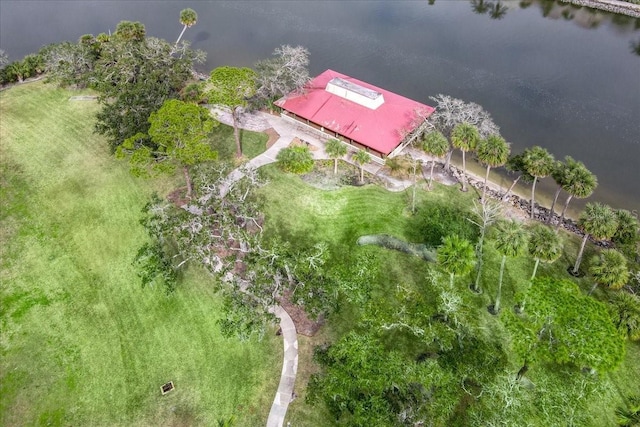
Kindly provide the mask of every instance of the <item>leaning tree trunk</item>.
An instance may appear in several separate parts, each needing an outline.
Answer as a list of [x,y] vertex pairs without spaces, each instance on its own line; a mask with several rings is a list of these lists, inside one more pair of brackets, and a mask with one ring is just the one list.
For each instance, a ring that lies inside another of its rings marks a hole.
[[589,295],[590,295],[594,292],[598,285],[597,281],[596,283],[595,281],[594,284],[590,290],[588,294]]
[[240,158],[241,156],[242,158],[242,150],[239,132],[239,129],[237,121],[237,107],[232,109],[232,117],[233,123],[234,135],[236,146],[236,157]]
[[549,215],[546,222],[549,225],[554,214],[554,208],[561,190],[562,190],[562,186],[558,186],[558,188],[554,196],[554,197],[550,210]]
[[589,237],[589,233],[586,233],[581,244],[581,246],[573,269],[573,274],[578,274],[579,269],[583,255],[584,249],[587,241]]
[[540,261],[539,257],[538,259],[537,257],[536,259],[532,275],[530,279],[530,280],[532,283],[535,278]]
[[494,305],[494,310],[493,310],[495,314],[499,313],[501,300],[501,292],[503,277],[504,270],[506,262],[506,255],[503,255],[501,263],[500,271],[499,276],[499,284],[497,294],[496,301]]
[[523,175],[519,175],[516,179],[514,179],[511,185],[508,190],[502,198],[502,201],[506,201],[508,198],[513,189],[519,181],[522,176]]
[[481,203],[484,203],[485,198],[488,179],[491,167],[492,166],[488,165],[487,166],[485,177],[481,199]]
[[466,184],[466,167],[465,152],[463,149],[462,151],[462,191],[465,192],[467,191]]
[[175,44],[176,48],[181,39],[188,26],[186,25],[185,24]]
[[187,187],[187,196],[190,200],[191,199],[193,191],[192,181],[191,180],[188,166],[184,165],[186,166],[183,166],[183,172],[185,179]]
[[[531,201],[531,206],[530,219],[534,219],[535,203],[535,189],[537,181],[538,176],[534,176],[534,179],[532,184]],[[553,212],[553,208],[552,206],[552,210]]]
[[568,206],[573,196],[573,195],[570,194],[566,201],[562,211],[560,219],[557,225],[556,224],[556,228],[557,230],[564,221],[565,214]]
[[430,190],[432,189],[433,173],[435,164],[435,160],[433,158],[431,161],[430,177],[429,180],[428,189]]

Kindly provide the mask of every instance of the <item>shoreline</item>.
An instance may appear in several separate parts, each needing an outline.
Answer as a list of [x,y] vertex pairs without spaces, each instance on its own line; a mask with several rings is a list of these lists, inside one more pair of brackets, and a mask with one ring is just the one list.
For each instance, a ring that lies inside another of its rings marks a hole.
[[615,0],[559,0],[559,2],[601,10],[607,12],[624,15],[636,18],[640,18],[640,4],[635,4],[623,1]]

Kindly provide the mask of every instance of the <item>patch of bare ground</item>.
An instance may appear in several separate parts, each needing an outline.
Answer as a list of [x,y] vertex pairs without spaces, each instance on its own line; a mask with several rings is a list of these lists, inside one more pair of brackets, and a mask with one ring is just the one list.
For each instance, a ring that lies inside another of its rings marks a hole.
[[291,317],[295,325],[297,333],[310,337],[314,336],[319,330],[324,323],[324,317],[320,316],[315,320],[311,319],[301,306],[293,304],[290,299],[291,295],[289,291],[286,291],[277,301],[282,307]]
[[359,182],[360,175],[359,168],[343,161],[339,161],[337,173],[334,174],[334,160],[315,161],[313,170],[306,174],[301,175],[301,179],[308,184],[316,188],[324,190],[335,190],[347,186],[360,186],[368,184],[373,184],[384,185],[380,178],[366,173],[364,177],[364,183]]
[[182,205],[188,204],[189,200],[187,197],[187,187],[181,187],[176,189],[167,195],[167,201],[173,204],[177,207],[184,206]]
[[265,132],[263,133],[267,134],[268,138],[266,145],[267,149],[271,147],[280,137],[280,135],[276,132],[274,128],[269,128],[263,131]]

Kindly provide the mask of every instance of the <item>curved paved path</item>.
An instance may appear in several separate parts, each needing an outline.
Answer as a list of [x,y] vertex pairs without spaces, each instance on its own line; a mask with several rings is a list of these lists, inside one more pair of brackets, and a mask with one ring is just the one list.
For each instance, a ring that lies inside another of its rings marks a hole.
[[270,307],[270,311],[280,318],[280,327],[282,332],[284,351],[283,364],[281,376],[277,391],[269,414],[266,427],[283,427],[284,421],[289,404],[293,399],[293,395],[298,363],[298,347],[297,334],[294,323],[288,313],[279,305]]
[[[244,116],[240,121],[240,127],[255,131],[263,131],[271,127],[280,135],[276,142],[263,153],[250,160],[246,165],[257,168],[276,161],[276,156],[281,149],[286,147],[297,137],[314,146],[312,153],[316,160],[329,158],[324,149],[324,145],[318,135],[283,118],[262,112],[257,112]],[[283,427],[288,406],[293,397],[298,361],[298,347],[297,334],[294,323],[288,313],[280,305],[274,305],[268,309],[279,318],[283,339],[284,352],[282,372],[278,388],[267,421],[267,427]],[[226,185],[221,186],[220,194],[223,198],[228,191],[230,185],[241,179],[244,175],[241,169],[235,169],[227,176]],[[397,180],[391,177],[385,176],[386,187],[390,190],[400,191],[410,186],[412,182]],[[210,107],[211,114],[220,122],[231,125],[231,117],[228,111],[215,107]],[[382,166],[371,162],[363,168],[368,172],[377,176]]]
[[[293,400],[293,396],[298,364],[298,348],[297,333],[294,322],[286,311],[279,304],[269,307],[270,312],[280,319],[280,327],[282,334],[284,351],[282,371],[278,387],[267,421],[266,427],[283,427],[289,403]],[[276,157],[279,150],[289,145],[294,138],[293,129],[285,125],[279,117],[260,112],[255,114],[245,116],[244,120],[241,120],[241,128],[257,131],[263,131],[271,127],[280,135],[277,141],[263,153],[247,162],[249,166],[256,168],[276,161]],[[227,185],[220,189],[221,196],[226,195],[230,185],[244,176],[240,169],[235,169],[228,176],[226,180]],[[214,107],[210,112],[220,121],[227,124],[231,124],[231,118],[228,112]]]

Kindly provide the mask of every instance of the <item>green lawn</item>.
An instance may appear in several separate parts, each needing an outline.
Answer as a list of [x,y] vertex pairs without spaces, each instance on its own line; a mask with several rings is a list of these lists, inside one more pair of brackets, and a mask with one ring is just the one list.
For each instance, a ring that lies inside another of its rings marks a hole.
[[[235,159],[236,149],[233,133],[233,127],[221,123],[215,130],[212,140],[212,145],[217,152],[220,159],[231,160]],[[246,158],[250,159],[255,157],[265,151],[268,137],[265,133],[259,133],[240,129],[240,137],[243,154]]]
[[[470,215],[472,200],[477,196],[472,192],[462,193],[455,187],[436,185],[432,192],[418,191],[418,209],[415,216],[410,214],[411,190],[398,193],[389,192],[379,186],[347,187],[329,191],[315,188],[294,175],[280,173],[275,166],[264,167],[270,183],[260,190],[265,202],[265,229],[268,234],[279,235],[294,245],[307,246],[320,241],[328,243],[331,248],[334,263],[349,262],[354,253],[365,249],[356,245],[357,238],[366,234],[387,233],[414,243],[424,242],[427,229],[433,226],[425,216],[432,215],[442,211],[457,212],[464,222]],[[312,361],[313,347],[335,340],[356,325],[358,308],[345,306],[337,315],[333,316],[316,337],[300,339],[300,366],[296,389],[301,397],[291,405],[287,420],[294,425],[330,425],[329,412],[320,404],[312,406],[304,402],[304,389],[310,375],[317,370]],[[427,300],[436,298],[434,291],[424,285],[424,276],[427,270],[425,261],[405,254],[376,247],[367,247],[376,254],[383,271],[374,291],[379,300],[389,299],[398,284],[425,292]],[[629,343],[625,360],[619,370],[604,379],[603,385],[608,391],[603,394],[604,398],[590,405],[589,418],[593,420],[592,426],[612,425],[614,421],[614,409],[623,402],[623,396],[640,395],[640,384],[637,380],[640,357],[638,344]],[[495,249],[489,236],[485,245],[484,268],[481,296],[473,294],[465,288],[470,283],[471,277],[457,279],[458,286],[466,292],[474,320],[481,329],[498,336],[504,334],[500,319],[488,313],[487,306],[495,301],[501,256]],[[516,294],[526,289],[535,262],[529,255],[507,260],[504,279],[502,299],[503,310],[511,310],[517,301]],[[570,278],[565,269],[574,262],[579,244],[578,237],[564,232],[565,253],[561,259],[550,265],[540,264],[538,276]],[[536,367],[531,372],[532,378],[547,379],[544,367]],[[575,280],[586,294],[592,284],[588,277]],[[392,344],[394,348],[404,348],[411,353],[413,343],[395,340]],[[604,298],[607,291],[599,289],[594,296]],[[590,244],[585,257],[596,251]]]
[[[142,288],[131,264],[135,253],[147,236],[138,222],[141,210],[153,191],[165,195],[178,184],[171,178],[149,181],[132,178],[126,164],[108,154],[106,141],[92,133],[93,114],[99,109],[95,101],[68,101],[70,96],[79,94],[37,82],[0,92],[0,240],[0,310],[0,425],[213,425],[218,419],[235,415],[240,426],[263,426],[280,376],[282,348],[279,338],[269,335],[264,341],[244,343],[221,337],[217,324],[220,302],[212,290],[211,276],[192,269],[174,294],[167,297],[163,289]],[[164,397],[160,395],[160,385],[172,379],[177,389]]]

